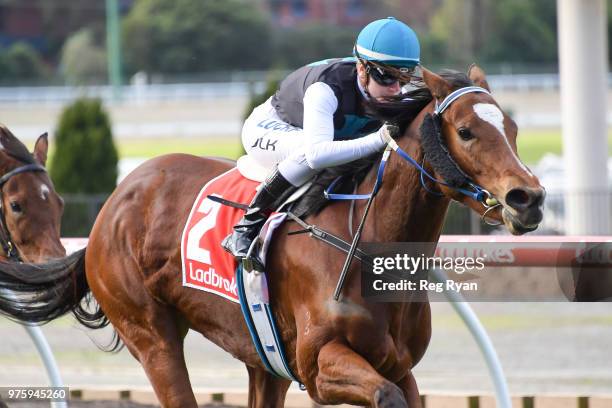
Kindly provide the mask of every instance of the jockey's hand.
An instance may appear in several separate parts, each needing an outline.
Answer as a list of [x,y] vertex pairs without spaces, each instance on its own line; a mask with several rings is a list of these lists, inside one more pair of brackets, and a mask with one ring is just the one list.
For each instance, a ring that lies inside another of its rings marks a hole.
[[390,124],[386,124],[381,127],[379,132],[381,137],[381,138],[385,144],[389,144],[390,141],[399,136],[399,127],[395,125]]

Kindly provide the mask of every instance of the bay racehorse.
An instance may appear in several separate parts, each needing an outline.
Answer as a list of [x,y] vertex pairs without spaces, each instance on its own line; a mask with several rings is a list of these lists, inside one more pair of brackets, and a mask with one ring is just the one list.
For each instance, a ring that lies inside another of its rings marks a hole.
[[45,168],[48,148],[47,133],[41,135],[37,140],[32,153],[14,136],[6,126],[0,125],[0,259],[21,260],[28,262],[40,262],[53,258],[65,257],[65,251],[60,241],[60,225],[63,208],[63,199],[57,194]]
[[[103,207],[92,230],[87,248],[60,260],[39,265],[0,264],[0,287],[14,289],[11,302],[0,290],[0,310],[23,320],[47,321],[71,310],[88,327],[102,326],[108,318],[126,346],[143,367],[163,407],[197,407],[183,355],[183,340],[189,329],[197,331],[246,364],[249,376],[249,407],[282,407],[290,382],[267,373],[254,348],[238,305],[218,296],[182,287],[180,240],[192,204],[203,183],[228,170],[232,165],[222,160],[175,154],[152,159],[136,170],[119,185]],[[361,296],[358,261],[354,263],[339,303],[331,298],[345,255],[336,249],[302,235],[286,234],[302,227],[286,222],[273,240],[267,267],[270,296],[276,321],[293,371],[312,399],[321,404],[345,403],[381,407],[421,407],[420,397],[412,370],[424,354],[432,334],[429,303],[368,303]],[[473,92],[460,96],[441,114],[440,129],[446,153],[470,180],[488,190],[502,204],[487,215],[504,223],[512,234],[521,234],[535,229],[541,220],[544,191],[537,179],[519,160],[516,147],[517,125],[501,110],[489,92]],[[427,190],[421,187],[420,173],[394,152],[389,159],[382,187],[375,199],[361,239],[371,242],[437,242],[450,200],[461,201],[482,215],[486,207],[445,185],[427,182]],[[396,140],[400,147],[438,179],[450,171],[431,165],[435,158],[424,155],[421,126],[452,90],[474,85],[489,89],[483,71],[474,66],[468,74],[438,75],[423,69],[423,80],[429,92],[422,105]],[[349,241],[346,222],[350,205],[346,202],[333,202],[306,220],[325,229]],[[358,193],[369,193],[377,177],[375,165],[358,186]],[[91,313],[81,301],[90,300],[89,291],[100,307]],[[355,205],[356,220],[363,211],[364,202]]]

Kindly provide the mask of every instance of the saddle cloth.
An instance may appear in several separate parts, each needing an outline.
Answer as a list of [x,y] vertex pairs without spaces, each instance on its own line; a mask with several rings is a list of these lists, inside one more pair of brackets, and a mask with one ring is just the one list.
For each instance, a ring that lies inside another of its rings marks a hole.
[[[221,246],[222,240],[231,232],[233,227],[244,214],[244,210],[221,204],[207,198],[210,194],[233,202],[249,204],[254,196],[259,182],[254,180],[253,172],[248,179],[240,171],[247,171],[239,166],[220,175],[206,183],[199,193],[194,203],[184,228],[181,241],[182,275],[184,286],[193,288],[216,294],[239,304],[235,275],[237,263],[232,255],[225,251]],[[285,213],[275,213],[267,221],[260,234],[261,245],[259,255],[261,260],[265,262],[265,255],[275,229],[281,224],[285,217]],[[287,200],[283,205],[298,198],[309,186],[305,185]]]
[[232,207],[210,200],[206,196],[213,195],[239,203],[249,203],[255,195],[258,182],[244,178],[236,167],[207,182],[196,198],[183,231],[181,242],[181,249],[183,280],[183,286],[189,287],[216,294],[239,304],[235,275],[237,264],[233,256],[225,251],[220,245],[222,240],[231,232],[232,228],[244,214],[243,210]]

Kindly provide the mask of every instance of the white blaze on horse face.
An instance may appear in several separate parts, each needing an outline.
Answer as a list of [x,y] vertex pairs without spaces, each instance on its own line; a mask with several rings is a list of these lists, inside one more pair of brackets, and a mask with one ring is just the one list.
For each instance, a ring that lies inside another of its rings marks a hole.
[[43,200],[47,200],[50,190],[48,186],[44,184],[41,184],[40,189],[41,193],[41,197]]
[[475,113],[483,120],[487,122],[493,126],[506,138],[505,130],[503,122],[504,118],[503,114],[499,108],[493,104],[485,103],[478,103],[473,106]]
[[478,103],[473,106],[474,111],[479,118],[495,127],[500,133],[504,141],[507,145],[520,167],[529,174],[533,175],[524,165],[514,152],[508,141],[504,125],[504,115],[500,109],[496,105],[489,103]]

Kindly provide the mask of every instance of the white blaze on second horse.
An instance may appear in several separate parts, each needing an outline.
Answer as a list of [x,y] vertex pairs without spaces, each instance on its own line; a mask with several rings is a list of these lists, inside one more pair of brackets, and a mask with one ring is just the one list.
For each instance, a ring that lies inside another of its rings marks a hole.
[[41,197],[43,200],[47,200],[48,194],[49,196],[50,191],[49,187],[45,184],[41,184],[40,189],[41,193]]
[[496,105],[489,103],[478,103],[472,106],[478,117],[490,124],[498,130],[502,136],[503,141],[507,144],[515,159],[522,169],[530,174],[532,174],[529,169],[527,169],[517,156],[511,147],[507,139],[504,124],[504,115],[500,109]]

